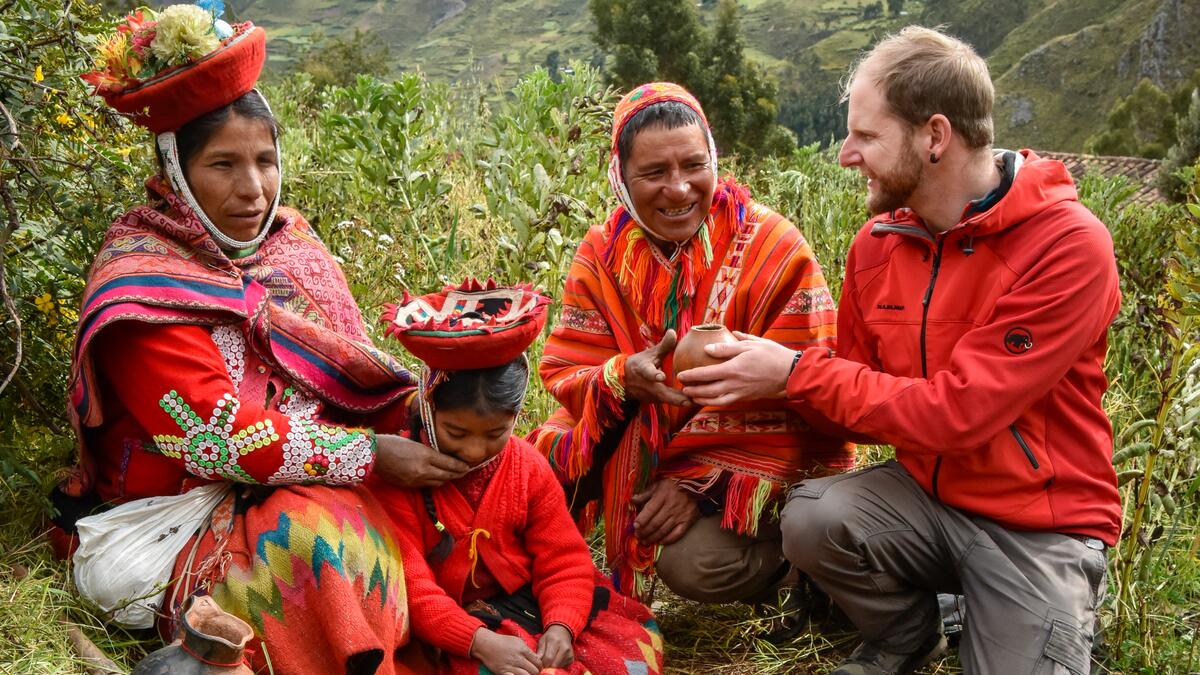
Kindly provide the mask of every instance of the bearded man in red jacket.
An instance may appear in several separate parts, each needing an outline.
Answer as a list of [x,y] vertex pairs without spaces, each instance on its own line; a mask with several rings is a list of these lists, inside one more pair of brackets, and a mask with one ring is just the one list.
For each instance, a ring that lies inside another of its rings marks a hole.
[[896,447],[896,460],[842,475],[801,482],[791,491],[782,519],[785,555],[828,593],[861,630],[865,641],[835,673],[908,673],[945,651],[935,592],[963,593],[968,609],[960,656],[966,673],[1088,673],[1096,606],[1105,588],[1105,549],[1118,539],[1122,511],[1111,459],[1113,430],[1100,402],[1107,385],[1103,367],[1109,328],[1120,302],[1112,240],[1105,226],[1080,204],[1071,177],[1060,162],[991,148],[993,89],[985,62],[967,45],[936,31],[912,26],[882,41],[856,66],[848,88],[849,119],[839,161],[867,177],[870,218],[851,245],[838,315],[838,349],[788,350],[773,342],[743,335],[737,344],[710,346],[710,353],[730,361],[681,373],[685,394],[703,405],[725,405],[744,399],[786,397],[813,425]]

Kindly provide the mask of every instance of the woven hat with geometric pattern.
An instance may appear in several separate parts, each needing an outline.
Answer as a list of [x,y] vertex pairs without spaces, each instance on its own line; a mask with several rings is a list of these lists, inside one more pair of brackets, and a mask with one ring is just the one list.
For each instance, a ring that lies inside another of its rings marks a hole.
[[387,323],[386,334],[399,340],[406,349],[432,369],[448,371],[498,367],[518,358],[538,336],[544,326],[550,298],[527,284],[503,286],[489,279],[485,283],[468,277],[462,284],[445,286],[441,291],[416,297],[405,294],[400,303],[387,306],[382,320]]

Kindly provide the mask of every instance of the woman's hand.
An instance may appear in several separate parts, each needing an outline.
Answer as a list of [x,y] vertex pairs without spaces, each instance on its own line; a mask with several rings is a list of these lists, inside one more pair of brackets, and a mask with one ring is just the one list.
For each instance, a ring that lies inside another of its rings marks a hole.
[[663,479],[652,484],[649,489],[633,496],[631,500],[640,510],[634,524],[634,531],[640,541],[646,544],[670,544],[679,540],[700,516],[699,509],[694,498],[681,488],[672,479]]
[[574,661],[573,642],[569,629],[560,624],[553,624],[545,630],[539,641],[537,656],[541,659],[542,668],[566,668]]
[[412,488],[435,487],[464,475],[470,468],[466,463],[451,456],[439,453],[427,446],[397,435],[379,434],[376,438],[376,459],[374,473],[393,485]]
[[680,391],[664,384],[666,376],[661,367],[663,360],[674,350],[677,340],[675,330],[668,330],[659,343],[641,352],[629,356],[625,363],[624,384],[627,395],[645,403],[663,403],[679,406],[691,405],[691,401]]
[[476,632],[469,655],[478,660],[496,675],[538,675],[542,669],[541,658],[536,654],[519,637],[502,635],[481,627]]

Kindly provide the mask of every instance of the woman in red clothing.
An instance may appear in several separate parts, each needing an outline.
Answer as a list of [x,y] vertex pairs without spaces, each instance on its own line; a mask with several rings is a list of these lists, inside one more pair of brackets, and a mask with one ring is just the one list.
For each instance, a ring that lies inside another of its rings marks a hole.
[[[148,627],[156,621],[165,637],[175,636],[174,618],[188,595],[206,592],[255,629],[253,667],[278,673],[407,673],[394,656],[408,638],[408,611],[400,556],[385,513],[361,483],[369,474],[390,483],[424,485],[460,475],[467,466],[393,433],[407,425],[407,402],[416,380],[395,361],[372,346],[340,268],[299,213],[281,206],[278,129],[264,98],[253,88],[265,58],[265,34],[248,22],[232,26],[195,5],[176,5],[154,16],[130,15],[104,50],[106,69],[86,76],[109,103],[155,133],[162,170],[146,182],[151,203],[133,209],[112,223],[93,265],[85,292],[71,376],[72,414],[80,441],[80,464],[57,494],[61,544],[78,528],[80,535],[74,562],[80,590],[123,626]],[[202,517],[194,522],[147,515],[138,521],[116,517],[164,504],[194,500]],[[196,534],[173,550],[161,550],[150,536],[145,545],[124,552],[104,541],[148,532],[167,542],[180,530]],[[160,578],[147,578],[143,562],[153,556],[166,559]]]
[[547,299],[529,288],[502,288],[470,282],[464,286],[409,300],[390,317],[395,335],[430,367],[419,400],[423,417],[412,433],[443,453],[460,459],[471,467],[466,475],[437,488],[399,489],[380,486],[374,491],[392,518],[403,555],[413,633],[417,639],[442,651],[441,672],[465,675],[484,673],[584,673],[625,674],[662,672],[662,642],[656,623],[646,606],[615,591],[610,581],[595,568],[588,548],[569,515],[564,493],[547,462],[529,443],[512,432],[525,395],[529,374],[523,351],[541,330]]

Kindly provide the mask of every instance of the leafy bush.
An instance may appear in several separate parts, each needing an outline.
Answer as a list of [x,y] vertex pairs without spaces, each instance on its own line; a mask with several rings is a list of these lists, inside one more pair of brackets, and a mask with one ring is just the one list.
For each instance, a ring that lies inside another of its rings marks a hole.
[[[6,310],[0,332],[0,477],[9,489],[39,502],[54,469],[69,459],[72,442],[65,419],[66,366],[74,333],[78,299],[87,267],[108,222],[138,200],[139,186],[152,160],[144,135],[87,95],[78,75],[92,68],[91,56],[85,50],[96,35],[96,10],[92,6],[71,4],[64,14],[62,2],[28,1],[9,3],[0,26],[0,269],[4,270],[0,288]],[[7,509],[0,521],[18,513]]]
[[501,276],[510,281],[532,279],[549,289],[561,284],[576,248],[589,226],[603,220],[607,210],[607,152],[610,142],[610,117],[617,98],[614,91],[601,85],[598,72],[575,63],[571,75],[560,76],[560,82],[555,82],[541,69],[519,82],[492,120],[472,154],[481,176],[486,205],[473,206],[477,216],[508,224],[509,231],[498,232],[498,244],[504,255],[496,263]]

